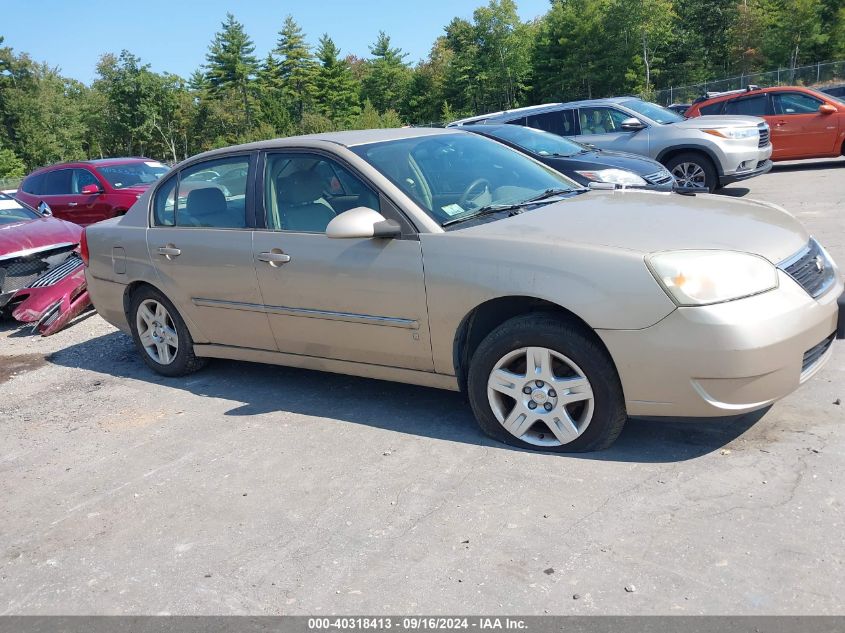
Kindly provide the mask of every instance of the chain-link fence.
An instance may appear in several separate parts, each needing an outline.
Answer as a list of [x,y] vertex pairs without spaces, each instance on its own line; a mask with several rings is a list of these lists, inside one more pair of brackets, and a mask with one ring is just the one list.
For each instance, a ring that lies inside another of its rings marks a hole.
[[674,103],[688,103],[710,91],[718,92],[746,88],[749,84],[764,87],[783,85],[826,86],[845,82],[845,60],[836,62],[822,63],[802,67],[778,69],[774,71],[755,73],[691,85],[667,88],[655,92],[654,101],[667,106]]
[[13,190],[17,190],[22,180],[21,178],[0,178],[0,191]]

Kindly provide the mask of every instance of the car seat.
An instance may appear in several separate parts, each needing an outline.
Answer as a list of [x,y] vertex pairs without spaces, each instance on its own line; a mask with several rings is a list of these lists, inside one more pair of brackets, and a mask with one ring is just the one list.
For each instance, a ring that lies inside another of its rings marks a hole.
[[189,191],[187,198],[185,208],[177,217],[177,223],[181,225],[206,227],[241,228],[245,227],[245,220],[243,216],[239,218],[229,209],[223,192],[217,187],[205,187]]
[[323,198],[323,181],[314,171],[298,171],[288,176],[276,178],[277,200],[282,230],[305,232],[325,232],[327,225],[336,215],[335,211]]

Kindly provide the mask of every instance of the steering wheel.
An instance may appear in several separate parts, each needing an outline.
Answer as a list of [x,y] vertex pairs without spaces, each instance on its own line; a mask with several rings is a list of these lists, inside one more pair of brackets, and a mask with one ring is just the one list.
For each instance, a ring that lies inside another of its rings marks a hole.
[[[470,183],[459,199],[458,205],[464,208],[470,197],[470,194],[483,185],[485,190],[490,190],[490,182],[484,178],[478,178]],[[478,192],[479,194],[484,190]]]

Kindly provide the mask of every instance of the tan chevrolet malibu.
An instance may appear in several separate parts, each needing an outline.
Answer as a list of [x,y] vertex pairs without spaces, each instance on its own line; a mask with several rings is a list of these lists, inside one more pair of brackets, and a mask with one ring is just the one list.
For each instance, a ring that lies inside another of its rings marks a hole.
[[87,227],[83,244],[90,294],[100,315],[132,336],[143,360],[158,373],[175,377],[200,369],[208,358],[256,361],[465,391],[480,426],[489,435],[515,446],[552,451],[590,451],[610,446],[629,416],[722,417],[762,409],[793,391],[825,365],[842,322],[837,310],[844,283],[834,262],[793,216],[772,205],[713,196],[625,190],[587,190],[532,159],[488,138],[456,130],[395,129],[332,133],[275,140],[211,151],[180,163],[141,197],[125,216]]

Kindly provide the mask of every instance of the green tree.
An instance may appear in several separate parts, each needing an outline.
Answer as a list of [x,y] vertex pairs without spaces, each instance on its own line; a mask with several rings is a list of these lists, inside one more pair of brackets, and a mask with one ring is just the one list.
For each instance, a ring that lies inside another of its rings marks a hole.
[[22,178],[26,173],[26,166],[22,160],[10,149],[6,148],[0,148],[0,179],[15,179]]
[[316,88],[315,84],[317,71],[317,66],[303,32],[292,16],[288,15],[280,32],[276,47],[274,52],[280,57],[279,75],[284,87],[283,92],[286,102],[289,106],[291,115],[295,121],[299,121],[307,108],[311,106],[314,100]]
[[324,34],[319,41],[317,55],[320,65],[315,82],[317,100],[320,112],[340,126],[346,125],[360,112],[359,101],[359,89],[347,61],[339,58],[340,51],[328,34]]
[[252,125],[251,88],[258,70],[258,61],[254,55],[255,45],[246,33],[242,24],[236,20],[233,14],[227,13],[226,20],[221,23],[221,30],[216,33],[206,55],[206,78],[213,94],[218,95],[227,91],[232,91],[240,95],[247,128]]
[[369,100],[376,110],[383,112],[389,109],[397,110],[401,107],[411,72],[403,59],[408,56],[400,48],[392,47],[390,37],[381,30],[376,41],[370,48],[371,58],[367,64],[367,72],[363,79],[361,92],[363,100]]

